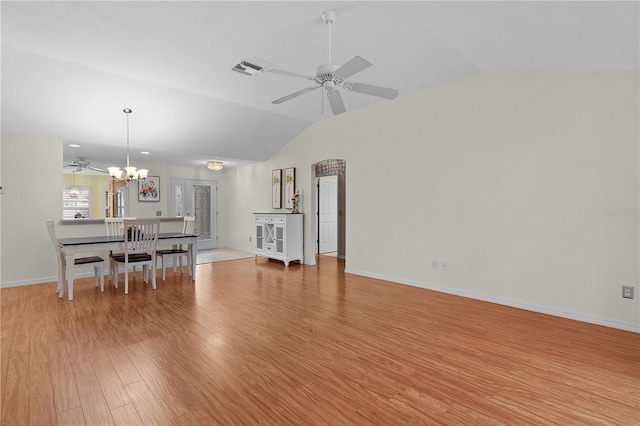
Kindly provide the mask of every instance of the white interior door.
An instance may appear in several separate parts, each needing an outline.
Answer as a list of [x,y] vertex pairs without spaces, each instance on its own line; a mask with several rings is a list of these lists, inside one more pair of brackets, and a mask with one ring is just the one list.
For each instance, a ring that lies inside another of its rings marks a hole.
[[338,206],[337,187],[338,181],[337,176],[332,176],[319,177],[319,253],[337,252],[337,242],[338,226],[337,222],[338,216]]
[[198,234],[198,250],[214,249],[218,247],[217,221],[217,183],[213,181],[190,180],[172,179],[174,190],[174,214],[181,216],[195,216],[195,233]]

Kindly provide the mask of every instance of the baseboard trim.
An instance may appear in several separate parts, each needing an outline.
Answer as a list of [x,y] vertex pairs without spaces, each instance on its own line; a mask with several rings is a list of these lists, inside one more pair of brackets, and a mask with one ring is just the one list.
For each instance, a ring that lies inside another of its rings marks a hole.
[[534,305],[520,302],[508,299],[497,298],[473,292],[446,287],[434,284],[414,281],[386,275],[378,274],[351,268],[345,268],[345,272],[348,273],[410,286],[418,287],[426,289],[449,294],[521,309],[530,311],[588,323],[598,325],[639,333],[640,333],[640,324],[623,322],[586,315],[579,313],[561,310],[544,306]]
[[[47,277],[35,279],[24,280],[5,282],[0,283],[0,289],[18,287],[41,284],[53,283],[57,283],[58,278],[56,275],[51,277]],[[84,278],[89,277],[94,277],[94,272],[85,272],[87,273],[74,274],[74,279]]]
[[218,247],[218,249],[227,249],[242,252],[250,254],[254,254],[254,251],[252,250],[248,250],[244,248],[228,247]]
[[[33,285],[43,284],[52,282],[57,283],[58,277],[57,275],[55,276],[41,278],[25,280],[5,282],[0,283],[0,289]],[[84,278],[92,278],[95,276],[95,272],[91,269],[84,272],[74,272],[74,280]],[[103,270],[104,277],[106,281],[109,271],[108,266],[105,262],[105,266]],[[158,263],[156,266],[156,271],[161,271],[162,268],[158,261]],[[123,269],[119,272],[122,273]]]

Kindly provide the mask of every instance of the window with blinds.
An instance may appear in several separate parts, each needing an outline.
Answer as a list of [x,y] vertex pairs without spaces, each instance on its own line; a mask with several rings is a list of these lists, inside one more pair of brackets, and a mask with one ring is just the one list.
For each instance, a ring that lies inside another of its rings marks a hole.
[[90,204],[91,192],[91,187],[78,187],[80,191],[77,197],[71,197],[70,192],[70,187],[63,187],[63,220],[71,220],[77,217],[78,213],[83,218],[90,218],[90,214],[91,208]]

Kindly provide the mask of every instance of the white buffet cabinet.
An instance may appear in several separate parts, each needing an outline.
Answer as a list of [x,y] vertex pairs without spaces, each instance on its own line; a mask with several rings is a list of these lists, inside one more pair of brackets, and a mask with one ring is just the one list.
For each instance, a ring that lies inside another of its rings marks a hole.
[[254,229],[255,247],[254,254],[256,259],[259,255],[283,261],[285,266],[289,266],[290,261],[297,260],[303,263],[303,214],[271,213],[254,213]]

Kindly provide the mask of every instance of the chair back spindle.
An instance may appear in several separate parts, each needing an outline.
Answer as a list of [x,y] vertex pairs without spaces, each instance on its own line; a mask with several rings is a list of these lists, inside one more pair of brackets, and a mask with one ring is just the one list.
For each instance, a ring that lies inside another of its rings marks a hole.
[[183,231],[181,231],[185,234],[193,234],[195,230],[195,216],[187,216],[183,218]]
[[130,220],[126,219],[124,223],[125,230],[124,234],[125,252],[127,254],[147,253],[155,256],[159,231],[159,220],[152,220],[134,219]]
[[123,235],[124,229],[124,220],[130,220],[137,219],[134,217],[128,217],[126,218],[118,217],[116,218],[105,218],[105,222],[106,234],[108,236],[119,236]]

